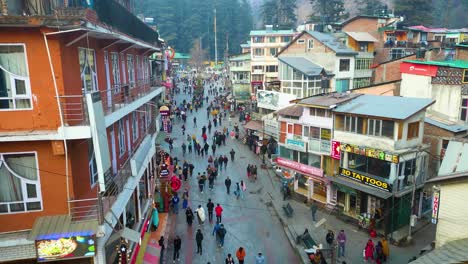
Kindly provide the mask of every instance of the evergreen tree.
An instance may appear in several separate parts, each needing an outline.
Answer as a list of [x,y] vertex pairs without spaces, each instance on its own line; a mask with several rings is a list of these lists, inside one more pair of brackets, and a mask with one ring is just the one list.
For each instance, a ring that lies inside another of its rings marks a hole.
[[395,12],[396,15],[404,16],[408,24],[415,25],[431,25],[433,20],[432,13],[433,10],[432,1],[424,0],[394,0]]
[[277,26],[281,28],[291,28],[295,27],[297,21],[297,17],[295,11],[297,4],[297,0],[267,0],[261,7],[263,19],[263,24],[265,25],[269,24]]
[[364,15],[386,15],[388,7],[379,0],[360,0],[357,2],[359,9],[359,14]]
[[313,7],[314,13],[310,15],[310,19],[314,21],[319,22],[329,23],[338,22],[348,18],[349,14],[345,9],[343,0],[309,0]]

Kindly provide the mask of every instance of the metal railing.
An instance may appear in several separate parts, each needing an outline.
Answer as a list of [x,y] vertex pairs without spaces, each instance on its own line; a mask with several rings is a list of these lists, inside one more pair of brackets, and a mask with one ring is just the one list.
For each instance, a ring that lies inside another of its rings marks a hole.
[[[93,8],[93,6],[86,3],[90,1],[66,0],[7,0],[6,3],[7,5],[8,15],[15,16],[40,16],[63,15],[82,15],[85,13],[83,11],[88,8]],[[66,10],[70,11],[72,12],[67,12]]]
[[99,209],[98,202],[98,198],[89,198],[91,199],[86,199],[72,200],[68,201],[70,209],[70,215],[73,221],[99,220],[101,219],[100,211]]

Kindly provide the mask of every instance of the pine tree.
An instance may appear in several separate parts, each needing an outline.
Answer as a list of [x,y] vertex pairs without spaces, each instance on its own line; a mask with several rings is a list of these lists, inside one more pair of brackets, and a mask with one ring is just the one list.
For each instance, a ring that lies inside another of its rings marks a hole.
[[404,16],[408,24],[415,25],[431,25],[433,20],[432,13],[433,10],[432,1],[424,0],[394,0],[395,12],[396,15]]
[[330,23],[337,22],[341,21],[348,18],[349,14],[345,11],[343,0],[310,0],[314,10],[314,13],[310,15],[311,20],[318,22]]
[[379,0],[360,0],[357,2],[359,9],[359,13],[362,15],[383,15],[387,14],[387,11],[388,7]]
[[297,0],[268,0],[261,6],[262,12],[264,26],[265,25],[269,24],[277,26],[281,28],[291,28],[295,26],[297,21],[297,17],[295,11],[297,4]]

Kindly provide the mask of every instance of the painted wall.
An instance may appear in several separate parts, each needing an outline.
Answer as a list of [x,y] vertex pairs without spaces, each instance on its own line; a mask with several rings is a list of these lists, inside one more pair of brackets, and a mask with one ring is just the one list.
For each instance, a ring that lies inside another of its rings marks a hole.
[[[36,151],[39,168],[39,173],[43,205],[43,210],[38,212],[34,212],[11,214],[0,214],[0,233],[20,230],[31,229],[36,218],[41,216],[66,214],[68,213],[67,204],[66,182],[65,171],[65,161],[63,155],[53,155],[51,143],[47,141],[39,141],[35,142],[20,142],[4,143],[0,144],[0,153],[11,152],[27,152]],[[71,189],[73,187],[71,182]]]
[[367,94],[376,95],[395,96],[399,96],[400,82],[393,82],[391,83],[387,83],[379,85],[375,85],[371,87],[367,88],[360,88],[352,90],[352,93]]

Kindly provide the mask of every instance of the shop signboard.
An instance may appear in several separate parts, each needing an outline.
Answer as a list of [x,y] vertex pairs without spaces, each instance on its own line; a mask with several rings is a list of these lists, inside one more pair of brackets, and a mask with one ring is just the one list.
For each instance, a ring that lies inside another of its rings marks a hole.
[[96,252],[95,251],[95,239],[94,235],[88,235],[90,234],[82,235],[61,234],[55,235],[42,239],[35,240],[35,245],[37,256],[38,262],[44,262],[60,260],[65,260],[81,258],[94,257]]
[[320,138],[323,140],[331,140],[331,130],[329,129],[322,128],[321,130],[321,134]]
[[431,221],[433,224],[437,224],[438,220],[439,209],[440,201],[440,191],[438,190],[436,191],[434,191],[433,195],[432,210],[432,214]]
[[341,154],[340,142],[332,140],[331,156],[332,158],[338,160],[340,160],[341,156],[340,154]]
[[286,94],[274,91],[258,90],[256,95],[257,97],[257,105],[258,107],[272,110],[277,110],[288,105],[289,105],[289,101],[296,99],[296,96],[290,94]]
[[386,182],[382,180],[379,180],[368,175],[365,175],[361,173],[348,169],[347,169],[340,167],[340,175],[347,178],[351,179],[362,184],[370,186],[384,191],[391,192],[391,185]]
[[400,64],[400,69],[401,73],[406,73],[416,75],[420,75],[433,77],[437,76],[437,73],[438,67],[434,65],[430,65],[420,64],[414,63],[404,62]]
[[320,152],[322,153],[326,153],[328,155],[330,154],[331,144],[329,140],[321,140],[320,145]]
[[306,151],[306,145],[304,141],[297,140],[291,139],[286,139],[286,146],[290,149],[296,150],[299,151]]
[[356,154],[369,157],[387,161],[394,163],[399,163],[399,156],[391,153],[385,152],[386,151],[376,149],[363,147],[361,146],[357,146],[349,144],[340,144],[340,150],[342,151]]
[[323,177],[323,170],[315,167],[310,166],[297,162],[280,157],[279,156],[276,160],[277,165],[290,169],[294,170],[300,173],[313,176]]

